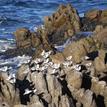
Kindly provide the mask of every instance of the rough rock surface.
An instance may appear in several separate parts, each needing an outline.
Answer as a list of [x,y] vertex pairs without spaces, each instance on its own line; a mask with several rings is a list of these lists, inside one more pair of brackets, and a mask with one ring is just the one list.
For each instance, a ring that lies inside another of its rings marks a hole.
[[[12,74],[7,72],[0,71],[0,107],[107,107],[107,47],[106,49],[107,28],[101,25],[97,26],[92,36],[79,39],[73,41],[67,46],[65,48],[63,52],[58,52],[54,50],[50,41],[50,36],[54,37],[57,36],[61,36],[62,39],[65,40],[65,36],[72,36],[76,32],[80,31],[80,21],[78,15],[76,11],[73,7],[69,5],[65,6],[61,5],[55,14],[49,17],[46,17],[44,25],[42,28],[38,28],[36,33],[31,33],[28,29],[24,28],[20,29],[15,32],[17,47],[20,48],[25,48],[25,50],[30,47],[35,47],[36,49],[35,54],[31,60],[31,61],[27,63],[22,65],[18,70],[16,74]],[[102,23],[106,18],[106,11],[101,11],[95,10],[90,12],[85,15],[88,19],[96,22],[96,20]],[[99,15],[101,17],[99,20]]]
[[82,20],[81,21],[82,27],[80,28],[84,31],[94,31],[94,29],[95,29],[97,25],[102,25],[103,27],[107,26],[107,10],[99,10],[93,9],[91,10],[90,10],[86,12],[84,17],[80,19]]

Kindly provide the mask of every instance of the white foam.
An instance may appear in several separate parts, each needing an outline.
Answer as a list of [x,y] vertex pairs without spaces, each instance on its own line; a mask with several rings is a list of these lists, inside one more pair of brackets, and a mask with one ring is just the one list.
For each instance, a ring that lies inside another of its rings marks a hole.
[[[2,58],[0,60],[0,65],[5,67],[1,67],[0,70],[3,71],[9,70],[10,71],[15,72],[17,69],[18,68],[23,64],[26,64],[30,62],[31,57],[23,55],[22,56],[18,56],[13,58],[6,59]],[[8,70],[7,68],[6,64],[7,65],[9,66]]]
[[0,52],[5,52],[6,50],[15,48],[15,44],[14,46],[11,42],[13,41],[11,39],[11,41],[0,39]]

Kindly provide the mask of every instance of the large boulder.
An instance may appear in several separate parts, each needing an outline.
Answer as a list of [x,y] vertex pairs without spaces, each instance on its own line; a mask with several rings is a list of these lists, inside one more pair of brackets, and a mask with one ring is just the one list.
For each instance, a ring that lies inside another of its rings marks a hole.
[[17,32],[14,32],[15,37],[16,41],[16,44],[18,48],[23,47],[27,47],[31,45],[30,41],[31,43],[30,39],[31,41],[30,37],[31,39],[30,34],[31,36],[30,30],[29,30],[26,28],[20,28],[15,31]]
[[[4,105],[8,105],[5,107],[12,107],[15,102],[14,103],[15,95],[15,89],[14,84],[10,83],[11,82],[7,79],[9,78],[7,73],[5,72],[0,71],[0,96],[2,100],[3,101],[7,103],[2,104]],[[2,102],[2,103],[3,103],[4,102]]]
[[100,10],[92,9],[94,10],[89,10],[89,11],[85,13],[85,17],[88,19],[97,21],[97,23],[101,23],[103,25],[107,25],[107,10]]
[[62,41],[69,37],[73,36],[75,33],[80,31],[80,21],[79,16],[75,8],[73,8],[70,4],[66,5],[68,6],[60,5],[57,11],[50,16],[45,17],[44,22],[45,28],[48,32],[49,40],[54,43],[56,42],[56,43],[60,42],[60,44],[62,39]]
[[59,53],[54,54],[56,55],[51,55],[50,57],[53,63],[55,63],[59,64],[63,63],[65,59],[63,54],[59,52]]
[[100,32],[93,36],[95,41],[98,48],[101,48],[106,49],[107,47],[107,27],[105,27],[105,28],[100,31]]
[[72,56],[73,61],[77,63],[80,63],[82,58],[82,57],[86,56],[86,55],[94,50],[95,50],[96,46],[95,47],[95,43],[93,39],[94,38],[89,37],[88,38],[84,38],[79,40],[80,41],[73,42],[66,47],[63,52],[63,53],[65,57]]

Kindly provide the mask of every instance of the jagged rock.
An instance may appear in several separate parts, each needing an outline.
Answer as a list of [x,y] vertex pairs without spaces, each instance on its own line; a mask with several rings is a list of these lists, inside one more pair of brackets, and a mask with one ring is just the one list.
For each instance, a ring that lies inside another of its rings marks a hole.
[[106,96],[104,95],[106,84],[104,81],[98,81],[98,78],[94,78],[92,79],[92,83],[91,90],[97,95],[103,95]]
[[47,82],[45,78],[45,75],[41,72],[37,73],[32,73],[31,76],[31,82],[32,80],[35,85],[36,90],[37,88],[37,93],[41,95],[42,95],[42,99],[43,99],[48,103],[52,102],[51,101],[51,97],[49,93],[48,92]]
[[38,96],[37,95],[33,95],[30,100],[30,102],[28,106],[29,107],[44,107],[42,100],[41,102]]
[[61,41],[61,40],[63,41],[67,38],[73,36],[74,33],[80,31],[80,20],[77,12],[75,8],[73,8],[69,3],[67,6],[61,5],[59,7],[57,11],[58,12],[56,12],[52,14],[54,15],[47,17],[46,16],[44,22],[45,28],[48,32],[48,35],[51,42],[55,43],[55,42],[57,43]]
[[94,35],[94,38],[96,42],[97,46],[97,47],[106,49],[107,47],[107,41],[106,43],[107,39],[107,28],[105,28],[101,30],[98,34]]
[[81,73],[80,73],[76,71],[69,71],[67,74],[66,80],[67,80],[68,85],[69,83],[69,87],[70,85],[75,88],[78,89],[81,87],[82,81],[82,77]]
[[62,94],[62,89],[61,85],[57,79],[54,75],[47,74],[46,78],[49,92],[52,97],[52,99],[51,106],[54,107],[54,106],[58,107],[59,98]]
[[60,99],[62,100],[59,102],[59,107],[72,107],[70,106],[74,107],[72,99],[71,99],[66,95],[62,95]]
[[42,43],[39,37],[37,36],[39,35],[35,35],[37,34],[33,32],[32,34],[31,32],[31,46],[34,48],[38,48]]
[[72,43],[65,48],[63,53],[65,57],[72,56],[73,61],[77,63],[81,62],[81,58],[84,56],[86,56],[87,52],[83,45],[79,42],[74,42]]
[[48,93],[47,90],[47,88],[45,78],[43,73],[41,72],[33,72],[35,73],[31,73],[31,81],[33,81],[33,83],[34,83],[37,90],[38,90],[39,94],[44,93]]
[[17,79],[20,80],[24,80],[27,75],[28,74],[30,70],[28,65],[23,64],[18,70],[16,76]]
[[[96,71],[96,74],[99,74],[103,72],[106,72],[106,64],[105,63],[106,51],[102,50],[99,51],[99,56],[95,58],[94,62],[94,66]],[[100,66],[99,67],[99,65],[100,65]]]
[[92,31],[96,34],[98,34],[102,29],[103,31],[103,26],[101,25],[97,25],[94,31]]
[[14,107],[28,107],[25,105],[20,104],[18,105],[14,105]]
[[15,89],[14,84],[11,84],[8,79],[8,74],[5,72],[0,72],[0,94],[4,100],[5,102],[6,100],[7,105],[11,106],[9,107],[13,106],[14,102],[15,94]]
[[85,17],[91,20],[97,20],[101,14],[101,10],[99,10],[93,9],[95,10],[91,10],[86,13],[85,12]]
[[55,55],[51,55],[50,57],[53,63],[59,64],[63,63],[65,59],[62,53],[56,53]]
[[97,21],[97,25],[100,24],[104,25],[102,26],[107,26],[107,10],[92,10],[88,11],[86,14],[85,12],[85,17],[90,20],[93,21]]
[[31,41],[30,37],[31,39],[30,34],[31,36],[30,30],[29,30],[26,28],[19,28],[21,29],[17,29],[15,33],[14,33],[16,41],[16,44],[18,48],[23,47],[28,47],[32,44],[30,43]]

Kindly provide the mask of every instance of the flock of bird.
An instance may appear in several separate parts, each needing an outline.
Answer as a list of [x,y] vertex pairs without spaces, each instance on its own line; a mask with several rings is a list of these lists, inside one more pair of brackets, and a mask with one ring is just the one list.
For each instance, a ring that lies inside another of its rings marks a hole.
[[[72,60],[72,56],[67,57],[63,63],[61,64],[59,64],[53,63],[49,57],[52,53],[52,51],[48,51],[48,52],[43,51],[41,54],[41,58],[37,58],[33,60],[29,63],[29,70],[27,72],[31,71],[29,72],[33,73],[31,72],[38,72],[49,73],[51,75],[55,75],[55,76],[59,74],[61,71],[61,69],[65,68],[70,67],[75,70],[78,71],[80,71],[82,69],[80,64],[74,64]],[[16,81],[16,79],[15,74],[9,74],[7,79],[10,83],[14,84]],[[35,89],[31,90],[28,88],[26,88],[24,94],[22,95],[27,95],[33,92],[34,93],[36,93],[37,90]],[[90,58],[87,56],[85,56],[85,59],[87,60]],[[91,63],[88,63],[87,66],[91,66]]]

